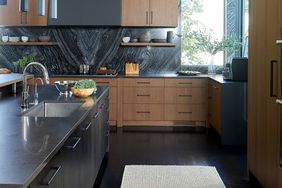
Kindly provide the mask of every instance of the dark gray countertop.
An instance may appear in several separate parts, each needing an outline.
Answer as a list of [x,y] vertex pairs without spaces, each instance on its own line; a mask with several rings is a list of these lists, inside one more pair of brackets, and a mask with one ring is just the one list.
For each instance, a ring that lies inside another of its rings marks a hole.
[[101,97],[108,89],[107,87],[97,87],[97,93],[85,99],[77,98],[73,96],[67,98],[63,96],[59,96],[58,92],[54,86],[44,86],[39,89],[39,101],[47,100],[68,102],[81,101],[92,102],[90,106],[83,105],[69,117],[62,117],[58,118],[52,117],[47,118],[39,117],[28,117],[20,116],[21,112],[20,103],[21,105],[21,99],[20,94],[0,97],[0,177],[0,188],[5,187],[27,187],[30,183],[38,174],[62,146],[66,140],[72,133],[88,113],[90,109],[94,106]]
[[195,76],[179,76],[179,75],[175,73],[171,73],[157,74],[159,73],[153,74],[141,74],[137,76],[128,76],[123,73],[119,73],[118,75],[114,76],[93,75],[75,75],[77,74],[71,75],[51,75],[50,77],[64,78],[79,77],[82,79],[85,78],[171,78],[182,79],[180,78],[187,79],[206,79],[208,78],[213,80],[221,84],[227,84],[234,83],[234,81],[230,81],[224,80],[222,75],[220,74],[214,75],[202,74]]

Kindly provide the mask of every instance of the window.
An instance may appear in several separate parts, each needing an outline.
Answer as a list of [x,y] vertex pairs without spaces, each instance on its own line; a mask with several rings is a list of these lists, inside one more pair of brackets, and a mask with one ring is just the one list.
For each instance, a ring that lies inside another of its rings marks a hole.
[[249,0],[244,0],[243,5],[243,21],[242,38],[243,43],[242,52],[242,56],[244,57],[248,57],[248,40],[249,34],[248,36],[249,26]]
[[[221,40],[224,36],[224,0],[182,0],[182,47],[181,51],[182,57],[181,56],[182,65],[206,65],[210,63],[211,56],[208,50],[209,46],[201,46],[197,41],[201,41],[203,45],[207,39],[212,41],[217,40]],[[214,63],[217,65],[223,65],[224,59],[223,52],[220,52],[215,55],[215,59]]]

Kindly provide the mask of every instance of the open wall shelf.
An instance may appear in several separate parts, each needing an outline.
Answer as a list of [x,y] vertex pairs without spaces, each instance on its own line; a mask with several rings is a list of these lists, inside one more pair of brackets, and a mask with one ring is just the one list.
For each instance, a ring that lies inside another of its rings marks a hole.
[[58,43],[56,42],[0,42],[0,45],[5,46],[51,46],[58,45]]

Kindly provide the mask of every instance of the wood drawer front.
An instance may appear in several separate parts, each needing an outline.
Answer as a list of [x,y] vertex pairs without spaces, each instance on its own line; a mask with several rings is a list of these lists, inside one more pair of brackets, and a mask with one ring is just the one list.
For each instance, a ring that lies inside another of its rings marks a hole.
[[166,104],[165,107],[165,120],[180,120],[199,121],[206,121],[207,117],[207,106],[203,104],[188,104],[190,105],[184,104]]
[[130,104],[128,103],[134,104],[155,103],[163,103],[164,101],[164,88],[156,87],[124,87],[123,90],[123,103],[126,104]]
[[109,90],[109,102],[112,103],[117,103],[117,87],[110,87]]
[[164,112],[163,108],[164,108],[163,104],[124,104],[123,107],[123,120],[140,121],[154,121],[163,120]]
[[117,79],[111,78],[106,79],[108,78],[93,78],[94,81],[95,79],[96,84],[99,85],[113,86],[117,86]]
[[117,120],[117,104],[111,103],[109,105],[109,120],[112,121]]
[[128,87],[140,87],[138,86],[143,87],[163,87],[164,85],[164,79],[158,79],[136,78],[125,78],[123,81],[123,86]]
[[184,79],[165,79],[165,87],[207,87],[207,79],[186,79],[182,78]]
[[207,88],[184,88],[180,87],[182,88],[165,88],[165,103],[178,103],[183,104],[196,103],[207,103]]

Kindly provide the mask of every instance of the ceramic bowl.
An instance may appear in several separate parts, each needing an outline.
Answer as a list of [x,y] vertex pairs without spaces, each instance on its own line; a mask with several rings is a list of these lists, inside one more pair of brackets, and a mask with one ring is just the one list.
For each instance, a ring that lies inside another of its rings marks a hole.
[[39,41],[43,42],[47,42],[50,41],[51,37],[49,36],[40,36],[38,37]]
[[19,42],[20,41],[20,37],[9,37],[9,42]]
[[73,87],[72,86],[71,90],[73,94],[74,95],[78,97],[85,98],[91,95],[95,92],[96,92],[97,88],[83,89],[77,89]]
[[60,93],[61,94],[68,94],[71,90],[71,88],[75,86],[76,82],[71,80],[66,80],[68,81],[55,81],[54,83],[56,88]]
[[22,42],[28,42],[29,38],[26,36],[22,36],[21,39]]
[[130,37],[123,37],[122,40],[125,44],[126,43],[130,42]]
[[2,36],[1,40],[2,38],[2,42],[8,42],[9,41],[9,37],[7,36]]

